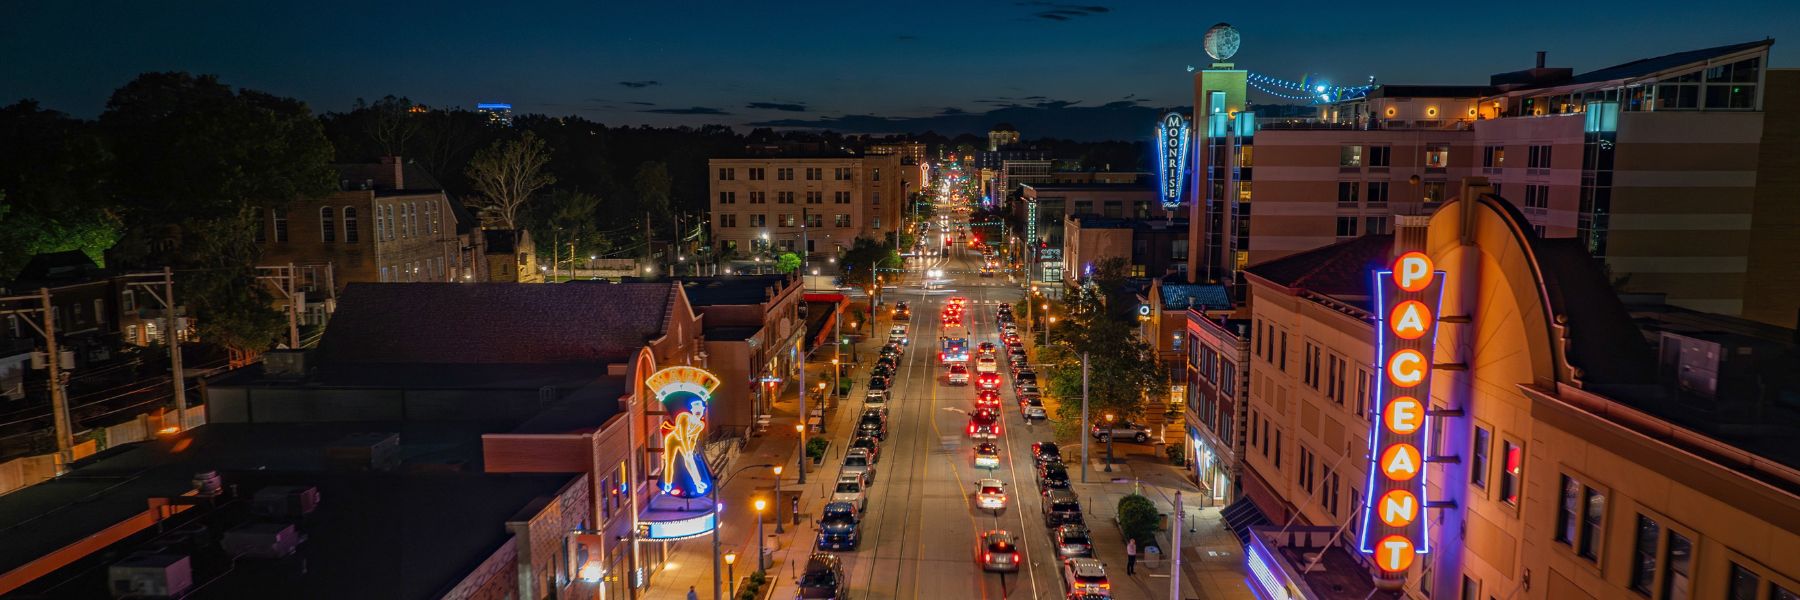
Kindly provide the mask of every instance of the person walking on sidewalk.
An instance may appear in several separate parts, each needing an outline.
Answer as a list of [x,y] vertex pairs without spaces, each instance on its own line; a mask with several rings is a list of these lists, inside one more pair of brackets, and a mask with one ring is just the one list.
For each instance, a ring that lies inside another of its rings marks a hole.
[[686,600],[699,600],[699,598],[695,586],[691,586],[686,596]]
[[1126,545],[1127,563],[1126,569],[1127,575],[1135,575],[1135,567],[1138,556],[1138,551],[1135,539],[1129,539]]

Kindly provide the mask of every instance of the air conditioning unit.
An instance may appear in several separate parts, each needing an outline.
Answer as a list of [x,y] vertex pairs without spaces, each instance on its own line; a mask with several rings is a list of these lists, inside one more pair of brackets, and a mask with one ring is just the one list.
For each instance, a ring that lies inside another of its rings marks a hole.
[[221,542],[222,548],[230,555],[258,558],[279,558],[293,554],[305,538],[295,530],[293,524],[271,523],[258,523],[240,527],[226,532]]
[[184,594],[193,584],[191,561],[188,556],[173,554],[142,554],[130,556],[110,566],[108,574],[108,585],[113,598],[175,597]]
[[320,499],[320,495],[316,487],[308,486],[269,486],[257,491],[253,496],[252,505],[256,513],[263,515],[291,519],[296,519],[307,515],[314,511]]

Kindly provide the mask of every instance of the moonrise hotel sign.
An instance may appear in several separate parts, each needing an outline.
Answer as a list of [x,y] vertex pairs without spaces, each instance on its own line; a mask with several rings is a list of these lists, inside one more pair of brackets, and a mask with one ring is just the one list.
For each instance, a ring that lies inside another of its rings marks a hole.
[[1159,122],[1156,138],[1158,147],[1158,173],[1160,180],[1160,196],[1162,205],[1170,210],[1176,208],[1181,202],[1187,166],[1189,149],[1189,121],[1179,113],[1172,112],[1165,115]]
[[1388,269],[1374,272],[1375,305],[1377,312],[1378,415],[1372,426],[1369,478],[1361,526],[1360,551],[1371,556],[1384,572],[1397,573],[1406,571],[1417,555],[1429,552],[1429,527],[1424,517],[1425,449],[1430,448],[1428,403],[1431,387],[1432,361],[1444,276],[1425,253],[1413,251],[1400,255]]

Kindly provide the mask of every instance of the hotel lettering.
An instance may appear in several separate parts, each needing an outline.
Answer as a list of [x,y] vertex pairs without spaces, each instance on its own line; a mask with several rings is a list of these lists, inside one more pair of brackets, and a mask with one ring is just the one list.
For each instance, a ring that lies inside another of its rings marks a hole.
[[1378,395],[1370,437],[1370,468],[1358,547],[1386,572],[1404,572],[1418,555],[1429,552],[1429,530],[1424,513],[1426,451],[1431,447],[1429,418],[1433,350],[1444,275],[1423,252],[1402,253],[1388,269],[1373,273],[1378,340],[1376,362]]

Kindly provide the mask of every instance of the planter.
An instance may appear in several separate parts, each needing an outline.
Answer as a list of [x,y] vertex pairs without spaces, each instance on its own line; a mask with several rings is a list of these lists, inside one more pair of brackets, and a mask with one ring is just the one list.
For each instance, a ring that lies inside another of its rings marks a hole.
[[823,445],[824,450],[815,457],[809,457],[812,465],[817,466],[821,466],[830,453],[830,441],[823,438],[810,438],[814,440],[821,440],[825,442]]

